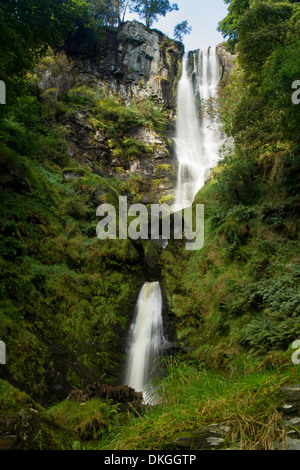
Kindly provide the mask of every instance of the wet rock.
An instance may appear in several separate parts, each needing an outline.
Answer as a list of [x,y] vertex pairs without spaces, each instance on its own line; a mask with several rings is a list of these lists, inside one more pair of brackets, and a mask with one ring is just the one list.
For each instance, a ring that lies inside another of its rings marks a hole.
[[294,440],[300,439],[300,416],[297,417],[286,419],[284,421],[287,433],[287,437],[291,439],[296,439]]
[[173,442],[177,450],[178,449],[183,449],[187,450],[191,449],[196,450],[209,450],[220,449],[225,447],[226,437],[231,428],[227,425],[223,424],[213,424],[209,426],[200,430],[195,430],[186,432],[179,435],[175,438]]
[[295,439],[287,438],[286,449],[287,450],[300,450],[300,439]]
[[134,138],[137,139],[144,141],[145,143],[149,145],[153,144],[158,145],[164,145],[164,141],[163,140],[154,130],[147,128],[142,127],[138,127],[134,129],[133,129],[130,135]]
[[[67,437],[55,421],[49,416],[46,413],[38,411],[32,408],[29,408],[19,411],[19,419],[17,427],[16,437],[13,445],[13,449],[18,450],[60,450],[64,441]],[[71,433],[68,437],[70,438]]]
[[281,390],[282,396],[283,394],[283,399],[284,403],[281,408],[282,413],[286,416],[300,416],[300,384],[296,384],[298,385],[295,385],[284,387]]
[[283,404],[279,407],[279,411],[283,414],[283,420],[286,431],[286,438],[285,442],[280,444],[276,443],[275,448],[280,448],[284,447],[284,450],[300,450],[300,384],[293,385],[281,388],[282,402]]

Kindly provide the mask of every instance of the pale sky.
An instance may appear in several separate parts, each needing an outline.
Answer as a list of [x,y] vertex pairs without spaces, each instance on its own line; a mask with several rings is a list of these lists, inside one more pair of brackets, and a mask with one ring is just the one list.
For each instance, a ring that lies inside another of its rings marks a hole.
[[[216,45],[224,41],[223,37],[217,30],[218,22],[222,20],[227,14],[227,6],[223,0],[171,0],[170,3],[177,3],[180,10],[167,13],[166,17],[159,17],[159,20],[153,24],[152,28],[157,29],[161,31],[173,39],[173,31],[175,26],[186,19],[192,28],[192,32],[184,37],[183,41],[187,51]],[[141,22],[144,22],[136,16],[127,13],[125,20],[131,20],[136,19]]]

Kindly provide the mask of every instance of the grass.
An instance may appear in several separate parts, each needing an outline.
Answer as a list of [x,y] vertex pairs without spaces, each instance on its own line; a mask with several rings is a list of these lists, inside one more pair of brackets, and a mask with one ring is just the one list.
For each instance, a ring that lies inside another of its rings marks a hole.
[[93,399],[83,403],[74,402],[66,400],[50,408],[48,412],[63,428],[71,429],[78,435],[81,440],[91,440],[98,439],[103,434],[107,433],[111,429],[114,418],[118,411],[117,406],[99,399]]
[[40,408],[40,406],[35,403],[26,393],[19,390],[4,380],[0,379],[0,417],[3,413],[7,418],[11,414],[18,413],[22,409],[27,407],[36,408],[36,407]]
[[272,449],[275,441],[284,443],[285,433],[282,415],[278,409],[280,402],[279,388],[300,379],[300,370],[293,372],[288,369],[281,373],[270,371],[259,373],[255,372],[255,364],[250,361],[232,375],[227,373],[218,373],[206,370],[197,364],[174,361],[168,365],[168,374],[166,379],[162,381],[158,387],[157,392],[161,399],[161,403],[147,409],[144,414],[139,417],[132,417],[128,424],[108,435],[96,449],[131,450],[153,450],[174,449],[174,440],[177,435],[186,431],[199,430],[213,423],[226,423],[230,428],[229,442],[241,449],[253,450],[258,449],[266,450]]
[[[182,435],[187,435],[191,432],[201,430],[212,424],[225,424],[230,429],[226,437],[225,447],[246,450],[273,450],[278,445],[284,448],[286,432],[280,407],[283,403],[280,392],[281,387],[300,382],[300,368],[284,368],[281,372],[276,369],[260,372],[255,360],[244,357],[236,358],[232,367],[223,372],[208,370],[196,362],[188,362],[174,359],[164,360],[165,376],[157,386],[156,395],[159,399],[157,405],[147,406],[143,412],[132,409],[120,413],[119,405],[95,398],[82,403],[66,400],[55,405],[44,411],[45,417],[55,424],[56,428],[71,436],[63,442],[64,449],[83,450],[176,450],[175,439]],[[32,407],[33,403],[24,393],[20,392],[4,382],[0,380],[0,402],[7,412],[6,401],[9,401],[10,411],[15,412],[27,406]]]

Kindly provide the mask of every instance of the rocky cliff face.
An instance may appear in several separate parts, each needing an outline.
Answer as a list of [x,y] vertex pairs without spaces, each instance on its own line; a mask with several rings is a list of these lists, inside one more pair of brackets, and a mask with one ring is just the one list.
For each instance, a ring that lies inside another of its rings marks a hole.
[[[124,181],[125,187],[125,192],[128,197],[129,202],[153,203],[166,202],[173,203],[173,195],[176,182],[176,164],[172,139],[161,135],[153,129],[141,126],[133,127],[126,136],[120,136],[124,140],[131,141],[141,149],[125,155],[120,153],[120,148],[114,148],[115,142],[107,132],[97,129],[98,122],[90,111],[74,110],[68,117],[66,125],[69,130],[67,141],[67,148],[70,159],[74,160],[82,166],[108,179]],[[65,170],[65,178],[74,177],[71,171]]]
[[230,52],[226,51],[225,46],[221,44],[217,46],[217,52],[220,62],[222,69],[222,78],[227,77],[232,73],[235,63],[236,59],[236,55],[231,54]]
[[116,93],[129,103],[133,97],[138,98],[152,97],[170,108],[174,108],[176,101],[176,87],[180,77],[183,46],[180,42],[173,41],[159,31],[147,29],[143,24],[135,21],[124,23],[119,29],[107,29],[102,47],[101,58],[95,56],[80,60],[79,64],[80,78],[87,83],[105,83],[110,91]]
[[[90,93],[112,98],[121,107],[135,106],[137,102],[150,101],[167,115],[168,128],[161,132],[156,129],[138,125],[126,130],[122,133],[117,129],[121,114],[114,108],[113,117],[104,123],[89,105],[71,107],[63,125],[68,129],[67,144],[69,157],[84,167],[106,178],[118,179],[127,182],[134,176],[134,191],[140,202],[151,203],[164,202],[173,203],[176,181],[176,162],[173,138],[175,134],[176,100],[177,87],[181,74],[181,66],[184,49],[183,44],[173,40],[157,30],[149,30],[141,23],[134,21],[125,23],[119,28],[105,28],[96,48],[89,44],[86,48],[81,40],[70,39],[66,45],[66,53],[74,60],[73,79],[77,95],[83,87]],[[218,53],[224,74],[230,74],[233,62],[222,46],[218,46]],[[51,73],[48,69],[39,83],[45,92],[51,88]],[[126,148],[131,142],[136,146],[135,151],[130,153]]]
[[[139,180],[137,191],[139,200],[145,202],[158,202],[164,199],[172,201],[175,184],[176,167],[173,142],[172,138],[175,132],[176,92],[181,73],[181,61],[184,50],[182,43],[172,40],[157,30],[150,30],[140,23],[135,21],[124,23],[120,28],[107,28],[99,40],[98,48],[89,47],[83,50],[82,41],[77,43],[70,40],[66,45],[66,52],[75,64],[73,71],[73,81],[78,89],[84,87],[91,93],[101,91],[102,96],[111,97],[121,108],[134,106],[138,103],[149,101],[163,113],[167,129],[159,133],[157,129],[140,126],[134,126],[121,135],[119,131],[112,133],[103,126],[91,108],[87,106],[71,110],[64,124],[69,130],[67,142],[69,156],[85,167],[107,178],[115,178],[128,182],[132,176]],[[142,150],[131,155],[121,150],[124,141],[133,142]],[[51,77],[46,73],[40,83],[44,90],[51,88]],[[111,123],[117,130],[119,119],[116,112]]]

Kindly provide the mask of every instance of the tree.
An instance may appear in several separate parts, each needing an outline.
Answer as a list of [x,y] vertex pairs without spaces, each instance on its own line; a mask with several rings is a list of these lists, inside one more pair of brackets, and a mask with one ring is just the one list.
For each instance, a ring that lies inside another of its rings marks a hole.
[[249,0],[224,0],[225,3],[229,5],[228,10],[228,14],[223,20],[219,22],[217,30],[222,33],[223,37],[228,39],[228,46],[232,53],[236,43],[238,39],[237,26],[239,21],[243,14],[250,6]]
[[169,0],[132,0],[130,7],[131,12],[137,13],[141,18],[145,20],[147,28],[151,27],[153,23],[157,20],[159,16],[166,16],[167,13],[173,11],[178,11],[179,9],[177,3],[171,4]]
[[76,18],[81,15],[85,8],[84,4],[79,0],[7,0],[0,3],[0,28],[1,32],[0,55],[0,78],[10,83],[13,77],[24,75],[24,71],[28,70],[35,61],[47,50],[48,46],[56,46],[63,41],[67,34],[74,26]]
[[124,17],[128,6],[128,0],[86,0],[88,8],[88,12],[96,23],[101,26],[109,25],[110,26],[115,26],[119,25],[122,21],[122,15],[124,19]]
[[245,70],[249,73],[256,75],[256,77],[260,77],[263,65],[268,58],[280,45],[284,44],[286,37],[290,18],[291,18],[294,8],[290,3],[284,2],[276,2],[269,4],[263,2],[245,12],[243,16],[240,20],[237,28],[239,41],[238,45],[239,59]]
[[189,26],[187,20],[184,21],[176,25],[174,29],[174,38],[179,41],[181,41],[183,40],[183,36],[188,34],[192,31],[192,27]]

